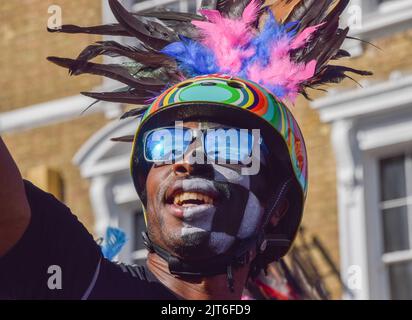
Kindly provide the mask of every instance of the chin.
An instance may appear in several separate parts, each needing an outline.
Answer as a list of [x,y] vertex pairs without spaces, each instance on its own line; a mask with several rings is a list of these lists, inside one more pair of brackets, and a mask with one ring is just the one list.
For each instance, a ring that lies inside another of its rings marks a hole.
[[180,258],[187,260],[199,260],[209,258],[216,254],[211,251],[209,242],[210,240],[210,233],[206,231],[202,230],[192,230],[192,232],[183,232],[180,230],[171,235],[165,238],[169,248],[174,255]]

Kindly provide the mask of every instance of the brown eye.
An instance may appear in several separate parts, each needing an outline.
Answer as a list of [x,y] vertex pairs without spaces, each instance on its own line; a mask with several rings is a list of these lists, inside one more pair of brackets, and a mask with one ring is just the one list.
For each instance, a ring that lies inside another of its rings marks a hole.
[[228,80],[227,85],[234,88],[239,89],[245,88],[245,84],[237,81],[229,81]]

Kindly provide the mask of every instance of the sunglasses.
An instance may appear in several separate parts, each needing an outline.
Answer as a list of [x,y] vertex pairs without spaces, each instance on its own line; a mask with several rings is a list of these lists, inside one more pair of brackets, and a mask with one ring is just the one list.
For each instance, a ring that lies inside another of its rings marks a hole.
[[248,165],[252,158],[261,157],[260,152],[262,148],[267,150],[260,136],[259,130],[252,130],[236,128],[226,128],[222,127],[211,129],[204,129],[181,127],[174,127],[159,128],[146,132],[144,136],[144,154],[146,161],[150,162],[167,163],[172,163],[181,160],[190,150],[198,152],[200,150],[207,159],[208,163],[224,163]]

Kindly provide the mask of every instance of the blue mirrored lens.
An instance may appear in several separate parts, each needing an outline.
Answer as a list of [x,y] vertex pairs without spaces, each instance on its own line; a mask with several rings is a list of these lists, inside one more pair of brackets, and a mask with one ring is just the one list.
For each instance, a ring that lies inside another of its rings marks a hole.
[[251,155],[253,150],[254,138],[250,130],[229,128],[231,129],[218,128],[220,129],[215,129],[207,130],[204,142],[205,152],[210,159],[218,162],[223,161],[235,164],[247,161]]
[[192,140],[191,130],[184,128],[177,128],[173,127],[171,128],[162,128],[152,131],[146,136],[145,141],[145,156],[148,161],[155,161],[160,162],[173,161],[177,159],[182,157],[186,151]]

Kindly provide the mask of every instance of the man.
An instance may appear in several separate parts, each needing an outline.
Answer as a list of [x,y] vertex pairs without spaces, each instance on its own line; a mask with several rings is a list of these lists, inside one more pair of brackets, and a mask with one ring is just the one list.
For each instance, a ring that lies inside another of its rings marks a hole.
[[[127,87],[112,93],[86,93],[101,100],[140,104],[152,101],[150,105],[129,111],[124,117],[139,116],[141,120],[134,138],[124,137],[117,140],[134,142],[131,157],[131,172],[136,189],[145,209],[147,228],[144,238],[149,251],[147,266],[129,266],[113,263],[104,258],[99,247],[66,206],[22,178],[4,144],[0,146],[0,172],[4,178],[0,184],[0,298],[118,299],[240,299],[247,278],[257,276],[266,265],[287,253],[300,223],[307,190],[307,163],[306,150],[300,129],[283,101],[292,100],[306,88],[343,79],[345,70],[363,74],[368,73],[328,64],[328,60],[348,55],[339,48],[348,31],[339,29],[337,21],[347,2],[314,1],[311,5],[297,1],[275,1],[274,7],[280,26],[269,10],[262,31],[257,27],[264,12],[259,1],[204,1],[204,7],[218,10],[201,10],[202,16],[167,12],[129,13],[115,0],[108,1],[119,24],[86,28],[64,25],[60,31],[135,36],[138,40],[136,47],[125,47],[113,41],[101,42],[85,49],[76,60],[51,57],[50,61],[67,68],[74,74],[91,73],[107,76],[124,83]],[[99,54],[126,56],[130,61],[118,65],[102,65],[88,62]],[[58,291],[50,289],[50,269],[53,265],[61,269],[62,283]]]

